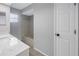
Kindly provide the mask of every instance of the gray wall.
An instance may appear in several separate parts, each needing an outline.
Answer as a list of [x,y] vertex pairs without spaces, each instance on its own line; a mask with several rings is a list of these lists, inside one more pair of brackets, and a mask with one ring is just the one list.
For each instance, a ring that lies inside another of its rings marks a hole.
[[30,21],[29,25],[30,29],[29,27],[30,32],[29,30],[29,36],[32,38],[34,38],[34,20],[33,15],[28,17],[31,19],[29,19]]
[[53,32],[53,4],[43,3],[44,4],[40,3],[42,4],[38,3],[40,4],[33,4],[34,12],[34,47],[38,49],[44,53],[48,55],[53,55],[53,40],[54,39],[53,35],[54,37]]
[[[30,35],[33,34],[34,31],[34,48],[40,49],[39,50],[48,55],[53,55],[54,44],[53,43],[54,38],[53,35],[54,37],[53,30],[53,15],[54,17],[53,13],[54,15],[53,10],[53,4],[45,3],[41,4],[40,3],[36,4],[32,4],[32,5],[28,7],[28,9],[27,8],[22,11],[30,9],[31,8],[35,9],[34,10],[34,16],[33,14],[34,18],[34,19],[30,21],[30,20],[31,19],[25,16],[20,16],[21,22],[21,36],[25,35],[28,36]],[[33,29],[32,26],[33,28],[33,24],[34,26],[34,30],[28,30],[31,28]],[[25,20],[28,19],[29,19],[29,20]],[[31,34],[30,33],[31,31]]]
[[22,40],[23,35],[25,35],[25,36],[33,38],[33,16],[26,16],[21,14],[22,11],[12,8],[11,7],[11,11],[10,12],[18,15],[19,17],[18,18],[18,22],[16,23],[11,22],[10,25],[10,33],[19,39]]
[[13,8],[10,8],[10,13],[17,14],[18,16],[18,22],[16,23],[10,22],[10,33],[16,37],[21,40],[21,33],[20,35],[21,31],[20,28],[21,30],[20,25],[20,19],[21,11]]
[[33,16],[23,16],[25,15],[21,16],[22,20],[21,21],[21,33],[22,41],[31,47],[33,47]]
[[29,36],[30,29],[29,31],[30,27],[29,28],[30,24],[30,18],[27,16],[22,15],[20,16],[21,22],[20,20],[21,26],[21,36],[25,36],[23,35],[28,36]]

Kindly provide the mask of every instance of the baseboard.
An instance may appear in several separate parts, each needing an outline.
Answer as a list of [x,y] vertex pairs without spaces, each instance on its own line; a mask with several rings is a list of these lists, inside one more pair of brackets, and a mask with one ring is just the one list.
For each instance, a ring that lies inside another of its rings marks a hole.
[[34,50],[35,50],[39,53],[44,56],[48,56],[48,55],[39,50],[40,49],[34,48]]

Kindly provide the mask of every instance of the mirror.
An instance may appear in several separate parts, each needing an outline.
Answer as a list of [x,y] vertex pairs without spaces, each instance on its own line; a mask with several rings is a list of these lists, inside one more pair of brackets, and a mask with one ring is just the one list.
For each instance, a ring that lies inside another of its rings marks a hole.
[[6,25],[6,13],[4,12],[0,12],[0,25]]

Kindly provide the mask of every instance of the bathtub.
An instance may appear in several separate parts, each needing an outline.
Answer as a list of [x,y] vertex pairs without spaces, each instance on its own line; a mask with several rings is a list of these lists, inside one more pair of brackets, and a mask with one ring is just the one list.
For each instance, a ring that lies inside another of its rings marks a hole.
[[29,56],[29,46],[25,44],[21,41],[19,40],[15,37],[9,34],[2,35],[1,33],[0,38],[0,56]]

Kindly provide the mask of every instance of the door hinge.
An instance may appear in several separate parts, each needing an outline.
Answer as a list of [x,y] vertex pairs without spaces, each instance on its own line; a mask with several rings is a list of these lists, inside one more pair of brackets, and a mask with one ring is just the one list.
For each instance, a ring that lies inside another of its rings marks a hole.
[[74,6],[76,6],[76,3],[74,3]]
[[74,30],[74,34],[76,35],[76,30]]

